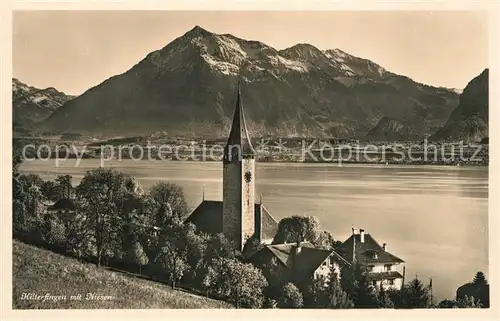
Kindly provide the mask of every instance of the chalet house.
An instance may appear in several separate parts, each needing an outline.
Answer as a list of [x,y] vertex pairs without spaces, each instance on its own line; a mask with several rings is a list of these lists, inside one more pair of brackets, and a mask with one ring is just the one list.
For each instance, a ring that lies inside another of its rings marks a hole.
[[353,265],[358,264],[366,269],[367,277],[374,287],[388,289],[401,289],[404,281],[404,261],[396,256],[388,252],[386,242],[381,246],[373,237],[362,229],[358,231],[353,228],[352,234],[344,243],[340,245],[337,251],[343,255],[343,257]]
[[331,250],[317,248],[312,244],[308,242],[302,242],[298,243],[290,243],[271,245],[265,245],[258,251],[249,257],[248,261],[259,267],[267,274],[270,270],[275,269],[273,272],[282,277],[284,282],[288,282],[303,281],[310,278],[324,277],[328,279],[331,267],[335,270],[339,279],[340,277],[340,270],[344,267],[351,267],[351,264],[335,251]]

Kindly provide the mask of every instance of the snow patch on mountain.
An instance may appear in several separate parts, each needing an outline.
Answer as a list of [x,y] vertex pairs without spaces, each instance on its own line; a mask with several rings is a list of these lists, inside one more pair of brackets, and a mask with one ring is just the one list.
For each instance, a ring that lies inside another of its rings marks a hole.
[[201,56],[214,70],[226,75],[237,75],[239,71],[239,67],[237,65],[227,62],[218,60],[211,56],[207,54],[202,54]]
[[307,65],[302,62],[285,58],[281,56],[277,55],[278,56],[268,56],[272,64],[276,65],[280,65],[293,70],[304,73],[309,71],[309,69]]

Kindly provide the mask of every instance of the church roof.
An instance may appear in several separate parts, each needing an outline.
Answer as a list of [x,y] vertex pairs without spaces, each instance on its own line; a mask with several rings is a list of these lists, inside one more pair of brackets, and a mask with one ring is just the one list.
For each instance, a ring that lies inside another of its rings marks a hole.
[[224,160],[229,161],[233,160],[240,159],[245,156],[255,156],[255,152],[251,143],[251,142],[246,125],[244,113],[242,103],[240,87],[238,82],[238,88],[236,104],[232,124],[227,143],[224,150]]
[[[223,233],[223,201],[203,200],[200,204],[185,221],[186,223],[190,222],[196,225],[197,228],[202,231],[209,234]],[[266,239],[273,238],[277,230],[278,224],[275,220],[264,206],[256,203],[255,206],[255,224],[258,232],[260,225],[260,239]]]
[[343,265],[351,266],[350,264],[337,253],[333,250],[317,248],[309,242],[300,242],[300,251],[296,253],[297,243],[267,245],[260,251],[269,251],[274,256],[288,269],[292,270],[294,274],[307,277],[312,275],[323,262],[331,256],[334,256],[335,260]]
[[351,262],[353,259],[353,247],[355,242],[355,256],[356,262],[363,265],[387,263],[404,263],[404,261],[396,256],[384,250],[370,234],[366,233],[364,235],[364,241],[362,244],[360,234],[353,234],[343,243],[338,247],[338,251],[342,253],[344,258]]

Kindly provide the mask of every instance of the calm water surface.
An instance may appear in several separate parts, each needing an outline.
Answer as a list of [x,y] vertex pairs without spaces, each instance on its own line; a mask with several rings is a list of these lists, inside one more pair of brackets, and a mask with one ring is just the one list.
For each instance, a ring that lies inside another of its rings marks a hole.
[[[379,243],[387,243],[389,250],[406,261],[407,280],[416,274],[427,283],[432,276],[435,297],[440,298],[453,298],[457,287],[473,278],[476,271],[488,272],[488,167],[402,166],[345,165],[339,168],[336,164],[294,164],[258,163],[256,173],[256,195],[262,194],[263,202],[277,220],[290,215],[313,215],[320,220],[322,227],[330,231],[336,239],[344,240],[350,235],[352,224],[373,235]],[[105,165],[136,177],[145,190],[160,180],[176,182],[184,188],[191,208],[195,208],[201,200],[203,188],[207,199],[222,200],[222,163],[139,161],[107,161]],[[60,174],[73,174],[74,183],[78,183],[86,171],[99,166],[99,159],[84,160],[75,168],[76,160],[62,161],[58,168],[53,162],[33,161],[24,163],[20,170],[37,173],[45,179],[51,179]]]

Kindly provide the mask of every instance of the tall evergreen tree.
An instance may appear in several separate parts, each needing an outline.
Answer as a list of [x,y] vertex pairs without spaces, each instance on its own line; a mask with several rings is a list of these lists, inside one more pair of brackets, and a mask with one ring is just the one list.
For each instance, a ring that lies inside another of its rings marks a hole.
[[428,287],[427,287],[416,277],[408,283],[404,288],[403,293],[403,303],[404,307],[409,308],[425,308],[429,307],[431,303],[430,300],[430,296]]

